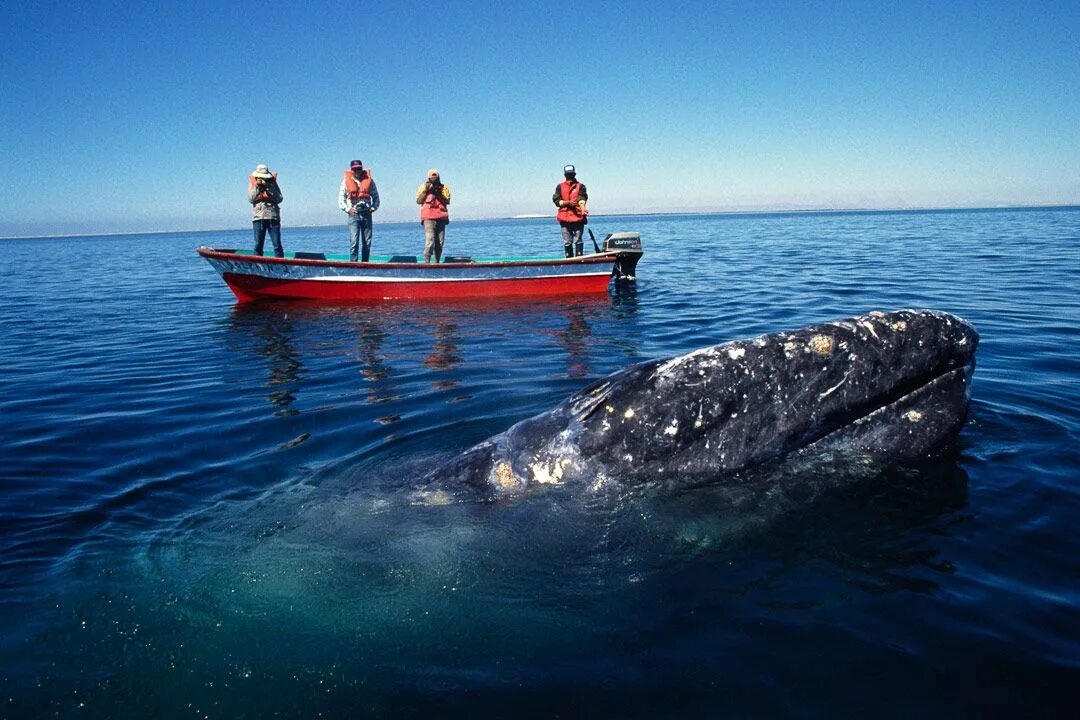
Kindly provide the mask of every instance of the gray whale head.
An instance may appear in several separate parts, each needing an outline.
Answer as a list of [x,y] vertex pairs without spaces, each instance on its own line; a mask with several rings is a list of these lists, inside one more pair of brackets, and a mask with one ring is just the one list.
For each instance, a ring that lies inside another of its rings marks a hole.
[[573,483],[636,482],[665,477],[687,482],[708,482],[785,456],[847,453],[888,461],[924,456],[958,432],[966,418],[978,334],[972,326],[951,314],[925,310],[905,310],[888,313],[875,312],[845,320],[716,345],[686,354],[627,367],[592,384],[549,411],[525,420],[430,472],[421,483],[423,493],[468,486],[491,498],[542,486]]

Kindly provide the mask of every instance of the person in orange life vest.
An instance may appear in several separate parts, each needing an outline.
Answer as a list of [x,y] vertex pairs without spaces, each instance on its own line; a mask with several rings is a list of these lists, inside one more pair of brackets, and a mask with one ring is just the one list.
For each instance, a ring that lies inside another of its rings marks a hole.
[[586,186],[576,180],[576,168],[572,165],[566,165],[563,170],[564,174],[564,181],[556,186],[552,201],[559,208],[556,217],[560,225],[564,244],[564,252],[566,257],[583,254],[583,232],[587,219],[586,205],[588,198]]
[[451,189],[441,182],[439,171],[433,168],[428,173],[428,179],[417,191],[416,201],[420,208],[420,220],[425,232],[424,262],[429,263],[433,253],[436,263],[440,262],[445,238],[445,228],[449,221],[448,208],[451,198]]
[[255,244],[254,253],[259,256],[263,255],[263,249],[266,233],[269,232],[274,249],[275,257],[284,257],[281,237],[280,204],[284,199],[277,182],[277,174],[270,172],[265,164],[259,164],[249,177],[249,189],[248,198],[253,207],[253,225]]
[[344,177],[339,190],[339,208],[347,214],[351,242],[350,249],[350,260],[356,263],[362,238],[362,262],[369,262],[373,230],[371,213],[378,210],[380,203],[379,194],[370,170],[364,170],[362,162],[358,160],[352,160],[349,170],[344,171]]

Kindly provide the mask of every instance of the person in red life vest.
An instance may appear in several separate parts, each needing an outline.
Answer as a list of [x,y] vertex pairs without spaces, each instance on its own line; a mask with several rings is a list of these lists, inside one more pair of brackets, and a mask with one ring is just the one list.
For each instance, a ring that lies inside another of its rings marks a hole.
[[369,262],[373,230],[371,214],[379,208],[380,203],[379,194],[370,170],[365,170],[361,161],[353,159],[348,170],[344,171],[344,178],[339,190],[339,208],[347,214],[351,242],[350,249],[350,260],[355,263],[358,259],[358,253],[362,243],[362,262]]
[[419,206],[420,221],[424,228],[425,237],[424,262],[429,263],[433,253],[436,263],[440,262],[445,238],[445,229],[449,219],[448,208],[451,198],[451,189],[441,182],[439,171],[433,168],[428,173],[428,180],[418,188],[416,201]]
[[558,210],[556,217],[560,225],[564,244],[564,252],[566,257],[583,254],[583,232],[587,219],[586,205],[588,198],[586,186],[576,180],[576,168],[572,165],[566,165],[563,170],[564,174],[564,181],[556,186],[552,199]]
[[265,238],[268,231],[274,248],[275,257],[284,257],[281,237],[280,204],[284,199],[277,181],[277,174],[270,172],[265,164],[259,164],[249,177],[249,189],[248,198],[253,207],[253,225],[255,244],[254,253],[262,257]]

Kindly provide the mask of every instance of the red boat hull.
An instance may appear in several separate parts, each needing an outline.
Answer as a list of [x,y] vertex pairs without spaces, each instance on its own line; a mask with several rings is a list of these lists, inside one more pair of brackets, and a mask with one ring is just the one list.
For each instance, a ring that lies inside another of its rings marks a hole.
[[611,275],[587,275],[563,277],[465,280],[443,281],[348,282],[320,280],[289,280],[231,273],[226,272],[222,277],[240,302],[269,299],[296,299],[300,298],[336,300],[428,299],[520,296],[551,296],[607,292]]

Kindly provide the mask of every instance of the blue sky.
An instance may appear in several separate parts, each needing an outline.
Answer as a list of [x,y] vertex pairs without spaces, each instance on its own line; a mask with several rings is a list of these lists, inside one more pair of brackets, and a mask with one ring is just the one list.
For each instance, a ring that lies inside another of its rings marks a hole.
[[246,227],[246,175],[261,161],[281,173],[285,225],[340,222],[335,198],[343,167],[354,157],[372,167],[383,198],[382,221],[413,219],[413,196],[428,167],[437,166],[454,190],[456,218],[551,212],[550,195],[565,162],[576,163],[595,212],[1080,203],[1080,3],[684,2],[530,3],[482,2],[244,3],[2,2],[0,12],[0,234]]

